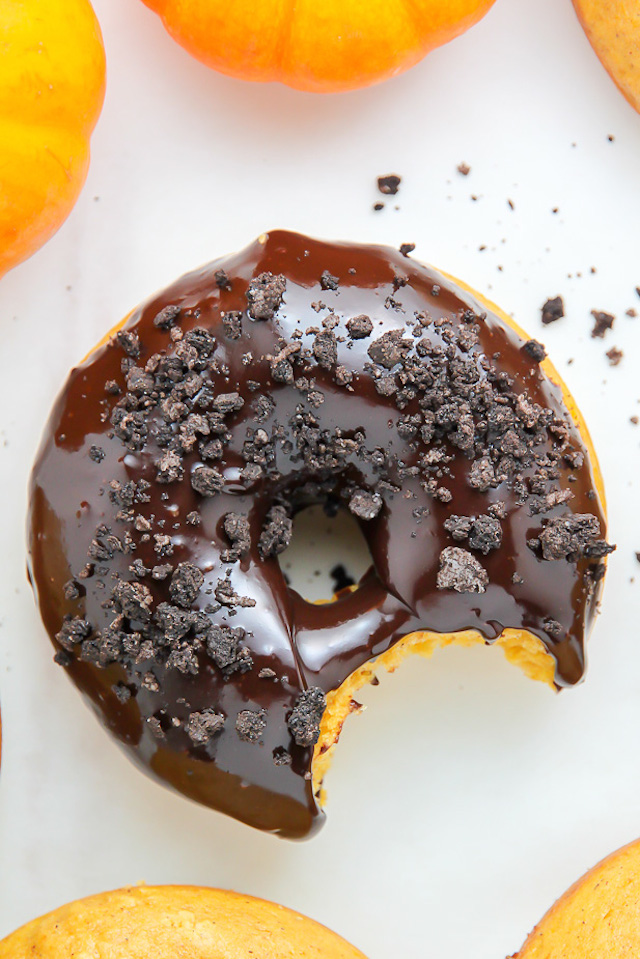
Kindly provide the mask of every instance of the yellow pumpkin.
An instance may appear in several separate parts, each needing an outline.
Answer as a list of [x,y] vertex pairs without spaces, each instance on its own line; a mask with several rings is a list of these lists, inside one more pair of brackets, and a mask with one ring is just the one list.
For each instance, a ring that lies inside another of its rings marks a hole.
[[495,0],[294,0],[181,0],[142,0],[160,16],[168,32],[195,57],[214,69],[244,79],[264,81],[277,80],[299,89],[318,92],[332,92],[366,86],[396,75],[415,64],[430,51],[459,35],[480,19],[491,7]]
[[89,0],[0,0],[0,275],[31,255],[56,232],[73,207],[86,177],[89,161],[89,138],[101,110],[105,87],[105,55],[99,26]]

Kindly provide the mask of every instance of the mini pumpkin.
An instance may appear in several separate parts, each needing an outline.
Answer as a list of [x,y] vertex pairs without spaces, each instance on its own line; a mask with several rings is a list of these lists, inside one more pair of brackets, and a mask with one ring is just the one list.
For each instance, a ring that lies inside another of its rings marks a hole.
[[573,0],[578,17],[595,52],[615,83],[632,106],[640,113],[640,0]]
[[6,0],[0,3],[0,276],[31,255],[56,232],[71,210],[85,180],[89,163],[89,138],[100,113],[105,91],[105,57],[100,29],[89,0]]
[[495,0],[297,0],[284,3],[280,0],[199,0],[142,0],[160,16],[167,30],[193,56],[220,72],[247,80],[268,81],[276,80],[298,89],[317,92],[333,92],[363,87],[396,75],[414,65],[432,50],[464,32],[488,11]]

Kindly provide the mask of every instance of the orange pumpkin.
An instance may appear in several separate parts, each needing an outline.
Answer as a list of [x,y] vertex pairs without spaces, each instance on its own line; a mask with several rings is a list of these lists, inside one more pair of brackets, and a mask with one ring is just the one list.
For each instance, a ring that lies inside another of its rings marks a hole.
[[88,0],[4,0],[0,5],[0,276],[33,253],[54,234],[71,211],[86,177],[89,161],[89,137],[98,118],[104,97],[105,81],[105,57],[99,25]]
[[298,89],[319,92],[339,91],[363,87],[396,75],[414,65],[430,51],[459,35],[480,19],[492,5],[495,0],[294,0],[186,0],[144,0],[162,19],[167,30],[189,52],[208,66],[227,74],[249,80],[268,81],[276,80]]
[[577,14],[591,44],[602,63],[622,93],[633,107],[640,113],[640,0],[573,0]]

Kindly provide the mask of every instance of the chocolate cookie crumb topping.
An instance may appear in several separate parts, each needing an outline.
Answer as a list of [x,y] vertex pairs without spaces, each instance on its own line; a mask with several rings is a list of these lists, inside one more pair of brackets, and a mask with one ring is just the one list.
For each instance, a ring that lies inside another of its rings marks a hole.
[[276,747],[273,751],[273,761],[275,766],[289,766],[292,762],[292,755],[283,747]]
[[541,362],[547,355],[544,345],[534,339],[530,339],[524,343],[523,350],[537,363]]
[[318,687],[311,687],[301,693],[297,699],[288,721],[289,728],[297,745],[304,747],[310,747],[317,742],[320,732],[320,723],[326,707],[326,698],[324,692]]
[[222,557],[224,562],[234,561],[239,558],[247,554],[251,545],[250,526],[248,516],[245,514],[234,512],[228,512],[223,518],[223,525],[224,531],[232,545],[232,548],[224,551]]
[[209,655],[227,678],[237,671],[246,672],[254,666],[248,649],[241,645],[246,635],[245,630],[241,627],[232,628],[224,625],[215,624],[206,631],[206,647]]
[[453,590],[457,592],[467,592],[484,593],[489,581],[487,572],[473,555],[467,551],[458,547],[447,547],[440,553],[440,568],[437,575],[437,588],[443,590]]
[[349,510],[358,518],[362,520],[367,521],[374,519],[379,513],[382,507],[383,503],[382,497],[377,493],[370,493],[364,490],[356,490],[352,495],[349,501]]
[[373,330],[373,324],[370,318],[365,315],[357,315],[347,320],[346,324],[349,335],[353,340],[357,340],[366,338],[370,336]]
[[326,369],[330,369],[337,363],[337,341],[334,333],[330,331],[318,332],[314,340],[312,349],[313,354],[319,365]]
[[450,533],[453,539],[459,541],[467,539],[470,547],[479,551],[486,555],[492,550],[500,548],[502,541],[502,527],[497,519],[489,515],[482,515],[475,517],[453,515],[443,523],[445,528]]
[[185,728],[188,736],[195,745],[205,745],[218,734],[221,732],[225,724],[225,717],[211,708],[207,708],[201,711],[190,713]]
[[389,331],[382,335],[371,344],[368,349],[368,354],[374,362],[390,370],[402,362],[413,347],[413,343],[409,340],[403,338],[403,329]]
[[242,313],[239,311],[229,311],[229,312],[222,314],[222,322],[225,335],[232,340],[240,339],[242,335]]
[[615,549],[600,538],[601,533],[599,520],[591,514],[574,514],[573,516],[552,518],[547,521],[539,536],[543,559],[548,560],[559,560],[567,558],[578,559],[586,557],[601,558]]
[[154,326],[162,330],[170,330],[177,322],[180,316],[181,310],[177,305],[168,305],[158,312],[153,321]]
[[544,627],[547,634],[556,640],[560,639],[564,635],[565,631],[562,626],[562,624],[555,620],[550,618],[544,619]]
[[214,496],[221,492],[224,486],[224,481],[222,476],[218,470],[214,468],[205,466],[199,466],[191,473],[191,484],[194,490],[204,497],[209,497]]
[[282,304],[286,285],[286,278],[282,275],[276,275],[266,272],[261,274],[252,280],[247,291],[247,300],[249,304],[248,314],[253,320],[264,321],[271,320]]
[[275,506],[268,512],[265,526],[261,534],[258,545],[260,555],[265,558],[277,555],[284,551],[289,545],[292,539],[293,529],[292,521],[285,508],[281,506]]
[[199,568],[188,562],[185,562],[178,565],[171,579],[170,588],[170,595],[173,602],[184,608],[189,608],[195,601],[204,582],[204,575]]
[[235,727],[239,737],[242,741],[252,743],[257,743],[263,734],[267,726],[267,715],[266,710],[262,709],[256,711],[247,709],[239,712],[236,719]]
[[225,270],[224,269],[220,269],[214,272],[214,279],[216,284],[220,290],[226,290],[228,291],[232,289],[232,284]]
[[339,277],[332,275],[328,270],[324,270],[321,276],[320,283],[322,289],[326,291],[330,290],[333,291],[337,291],[339,284]]
[[126,330],[121,330],[115,335],[118,343],[126,355],[135,359],[140,355],[140,342],[137,334]]
[[102,462],[106,455],[104,449],[95,445],[91,445],[89,452],[89,456],[94,462],[98,463]]

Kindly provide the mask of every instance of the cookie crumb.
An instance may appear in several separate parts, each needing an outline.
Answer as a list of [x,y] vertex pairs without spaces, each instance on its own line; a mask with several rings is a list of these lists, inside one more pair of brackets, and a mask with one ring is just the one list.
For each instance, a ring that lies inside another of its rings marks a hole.
[[533,338],[525,342],[522,348],[535,362],[540,363],[547,355],[546,350],[543,344]]
[[319,737],[320,731],[320,722],[326,706],[326,700],[324,692],[318,687],[310,687],[298,696],[288,720],[288,727],[295,741],[299,746],[308,747],[315,745]]
[[565,316],[563,299],[560,295],[547,300],[542,307],[541,312],[541,318],[543,325],[548,325],[559,320]]
[[615,366],[619,365],[623,357],[623,351],[615,347],[613,347],[605,353],[607,357],[611,366]]
[[458,547],[447,547],[440,553],[440,568],[438,572],[436,584],[438,589],[453,590],[457,592],[468,592],[481,593],[485,592],[489,581],[488,575],[485,569],[471,553]]
[[236,719],[235,727],[239,737],[244,742],[257,743],[262,735],[267,726],[267,715],[266,710],[260,709],[255,711],[247,709],[239,712]]
[[594,325],[591,332],[591,338],[604,338],[606,332],[612,328],[615,318],[615,316],[606,312],[593,310],[592,309],[591,314],[594,318]]
[[395,174],[389,174],[377,177],[377,183],[379,192],[385,195],[397,195],[401,182],[401,177]]

